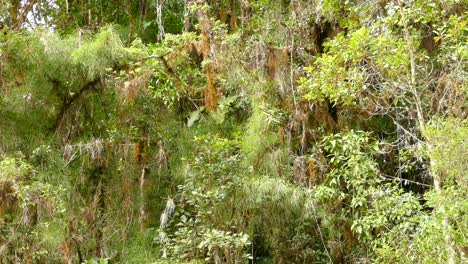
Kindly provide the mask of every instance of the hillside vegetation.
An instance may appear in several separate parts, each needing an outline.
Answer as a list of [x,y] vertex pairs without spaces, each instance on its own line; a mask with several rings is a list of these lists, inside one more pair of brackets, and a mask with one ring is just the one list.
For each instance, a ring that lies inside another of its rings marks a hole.
[[468,259],[468,100],[467,70],[468,2],[464,0],[230,0],[10,0],[0,2],[0,263],[157,263],[281,263],[465,263]]

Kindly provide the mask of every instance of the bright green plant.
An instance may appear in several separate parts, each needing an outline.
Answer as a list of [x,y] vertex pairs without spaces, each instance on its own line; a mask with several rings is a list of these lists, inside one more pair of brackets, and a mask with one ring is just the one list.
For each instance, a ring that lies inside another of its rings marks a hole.
[[241,177],[239,148],[237,141],[221,138],[216,135],[207,135],[194,138],[196,154],[193,158],[189,156],[186,160],[187,168],[184,183],[178,187],[178,197],[177,208],[173,201],[169,200],[165,210],[161,216],[161,227],[159,233],[159,241],[162,247],[163,256],[173,259],[204,259],[217,261],[221,259],[237,262],[248,257],[245,249],[250,244],[248,235],[242,232],[242,226],[233,218],[236,214],[233,206],[236,202],[236,194],[239,190]]
[[65,206],[63,202],[63,189],[59,186],[53,186],[38,179],[37,174],[33,167],[21,158],[3,157],[0,161],[0,190],[3,197],[0,206],[0,241],[2,241],[3,249],[1,255],[3,260],[10,262],[23,262],[29,259],[41,260],[50,255],[51,259],[58,257],[53,248],[59,245],[60,239],[63,235],[62,231],[58,231],[58,225],[64,224],[61,220],[65,212]]

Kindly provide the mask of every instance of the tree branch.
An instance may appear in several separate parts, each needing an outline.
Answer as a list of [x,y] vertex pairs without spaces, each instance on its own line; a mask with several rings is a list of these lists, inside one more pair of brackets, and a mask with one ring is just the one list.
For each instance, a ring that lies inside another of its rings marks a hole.
[[91,81],[87,83],[75,94],[67,98],[65,98],[60,111],[51,130],[56,131],[59,127],[62,122],[64,116],[66,112],[67,112],[74,102],[78,100],[83,94],[89,90],[94,89],[97,85],[101,83],[101,79],[97,77],[97,79]]

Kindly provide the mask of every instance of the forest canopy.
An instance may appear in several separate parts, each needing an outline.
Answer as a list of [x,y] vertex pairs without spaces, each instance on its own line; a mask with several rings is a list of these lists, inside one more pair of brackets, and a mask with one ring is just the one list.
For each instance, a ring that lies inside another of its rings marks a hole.
[[9,0],[0,2],[0,263],[228,263],[463,263],[468,261],[468,100],[467,70],[468,2],[464,0],[141,0],[78,1],[70,0]]

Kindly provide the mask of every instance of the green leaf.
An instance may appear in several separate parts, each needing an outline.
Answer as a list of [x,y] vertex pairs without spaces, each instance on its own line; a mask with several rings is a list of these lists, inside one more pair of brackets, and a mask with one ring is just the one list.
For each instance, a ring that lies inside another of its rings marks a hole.
[[210,112],[210,117],[212,117],[218,125],[224,122],[225,118],[225,116],[227,112],[226,110],[218,109],[218,111],[214,112]]
[[204,105],[197,110],[192,112],[189,119],[187,123],[188,127],[191,127],[194,123],[200,119],[200,116],[201,112],[205,109]]

